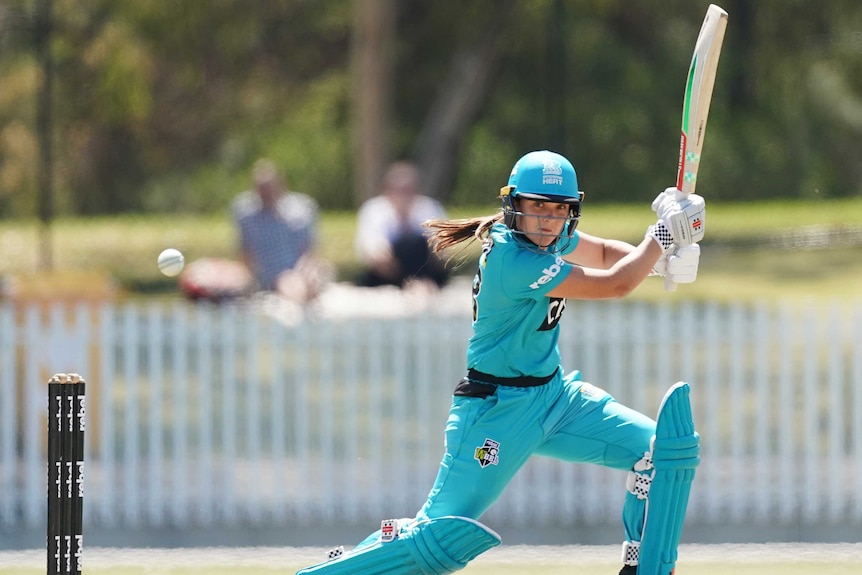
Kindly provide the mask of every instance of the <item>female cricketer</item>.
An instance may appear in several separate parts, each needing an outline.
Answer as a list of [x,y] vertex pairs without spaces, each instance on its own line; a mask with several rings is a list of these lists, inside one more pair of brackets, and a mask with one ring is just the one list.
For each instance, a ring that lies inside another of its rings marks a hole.
[[656,421],[619,403],[608,392],[582,380],[579,370],[564,374],[558,345],[559,323],[569,299],[619,298],[628,294],[650,275],[660,273],[676,283],[692,282],[696,276],[699,254],[698,241],[703,237],[705,209],[701,196],[686,196],[669,187],[652,202],[658,218],[638,246],[577,231],[583,200],[573,165],[562,155],[545,150],[528,153],[516,162],[500,195],[502,211],[486,218],[428,221],[436,252],[474,238],[483,242],[473,286],[473,333],[467,348],[467,374],[456,386],[445,430],[446,447],[435,482],[424,504],[414,518],[385,520],[380,528],[351,551],[331,553],[331,559],[297,574],[354,575],[419,575],[452,573],[500,541],[499,535],[478,521],[532,454],[537,454],[574,462],[593,463],[628,472],[624,508],[623,575],[664,575],[673,571],[690,485],[698,462],[699,438],[694,430],[688,400],[688,384],[678,383],[666,394]]

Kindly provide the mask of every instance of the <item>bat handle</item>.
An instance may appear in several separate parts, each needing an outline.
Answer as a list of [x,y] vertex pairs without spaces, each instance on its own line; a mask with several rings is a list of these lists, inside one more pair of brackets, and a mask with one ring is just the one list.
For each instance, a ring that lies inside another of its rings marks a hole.
[[677,288],[677,284],[670,279],[669,277],[665,277],[664,280],[664,287],[665,291],[670,292],[674,292]]

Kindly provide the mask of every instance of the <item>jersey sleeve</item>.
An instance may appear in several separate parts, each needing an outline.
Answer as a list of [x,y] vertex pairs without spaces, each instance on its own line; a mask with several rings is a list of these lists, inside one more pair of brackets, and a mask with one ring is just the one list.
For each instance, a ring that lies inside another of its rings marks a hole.
[[563,260],[559,254],[527,249],[510,250],[505,254],[502,287],[505,294],[509,297],[515,299],[539,299],[544,297],[564,280],[571,271],[573,265]]

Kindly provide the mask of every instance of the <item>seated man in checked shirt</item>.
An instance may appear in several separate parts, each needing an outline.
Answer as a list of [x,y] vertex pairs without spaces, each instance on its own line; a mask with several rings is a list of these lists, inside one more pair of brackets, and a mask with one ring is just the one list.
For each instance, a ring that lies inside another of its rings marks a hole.
[[293,302],[306,303],[315,299],[335,274],[331,265],[314,256],[318,218],[318,208],[316,202],[307,195],[287,190],[283,184],[277,168],[272,161],[263,159],[257,161],[253,169],[254,188],[241,193],[232,204],[232,214],[239,231],[241,252],[243,260],[256,279],[259,289],[274,292]]

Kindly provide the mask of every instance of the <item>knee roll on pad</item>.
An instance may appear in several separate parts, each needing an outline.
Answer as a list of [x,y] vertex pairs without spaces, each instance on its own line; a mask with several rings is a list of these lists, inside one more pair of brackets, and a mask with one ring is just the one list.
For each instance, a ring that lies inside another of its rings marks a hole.
[[388,542],[378,541],[372,544],[362,546],[334,560],[299,571],[297,575],[443,575],[463,569],[474,557],[501,543],[499,535],[479,522],[465,517],[449,516],[433,519],[427,519],[405,525],[394,540]]

